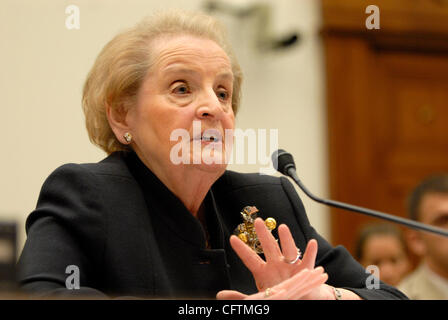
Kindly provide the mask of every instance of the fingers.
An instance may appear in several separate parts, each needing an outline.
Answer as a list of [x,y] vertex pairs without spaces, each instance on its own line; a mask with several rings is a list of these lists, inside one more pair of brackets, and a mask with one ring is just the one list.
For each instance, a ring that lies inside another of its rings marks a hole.
[[309,241],[302,260],[297,263],[292,263],[298,256],[297,248],[295,242],[289,229],[286,225],[279,226],[279,238],[281,243],[282,249],[280,249],[278,242],[267,228],[264,222],[261,218],[257,218],[254,222],[254,227],[263,250],[266,262],[250,247],[236,236],[231,236],[230,243],[232,247],[243,263],[253,275],[256,284],[259,289],[270,287],[278,284],[305,269],[313,270],[315,265],[318,249],[317,241],[313,239]]
[[288,299],[295,300],[301,299],[307,295],[313,290],[324,284],[328,280],[328,276],[322,267],[317,268],[312,270],[306,269],[303,270],[287,280],[271,288],[251,295],[246,295],[240,292],[232,290],[224,290],[217,293],[217,299],[222,300],[257,300],[261,299],[268,300],[284,300]]
[[[291,233],[288,227],[284,224],[280,225],[278,230],[281,246],[281,251],[277,242],[271,232],[266,228],[262,219],[258,218],[255,221],[255,227],[258,238],[262,246],[264,254],[266,258],[266,262],[276,261],[280,260],[285,261],[294,261],[297,257],[298,251]],[[318,245],[317,240],[313,239],[308,242],[302,262],[303,263],[302,268],[314,269],[316,259],[318,250]]]
[[254,223],[258,239],[259,239],[267,262],[280,260],[282,257],[282,253],[275,238],[265,225],[264,221],[260,218],[257,218]]
[[230,243],[233,249],[237,254],[240,258],[244,264],[251,272],[253,274],[257,272],[261,266],[263,266],[265,263],[261,257],[256,253],[252,249],[236,236],[232,235],[230,239]]
[[274,293],[265,299],[266,300],[285,300],[286,298],[286,290],[282,289],[277,292]]
[[314,269],[318,250],[318,244],[316,240],[315,239],[311,239],[308,243],[301,263],[301,266],[308,269]]
[[294,276],[283,282],[281,288],[286,290],[289,291],[293,290],[297,290],[301,288],[308,283],[308,281],[316,276],[321,275],[322,275],[324,271],[322,267],[319,267],[315,269],[305,269],[294,275]]
[[310,292],[326,282],[328,278],[328,276],[322,267],[317,268],[312,270],[306,269],[303,270],[287,280],[269,289],[269,293],[265,290],[245,297],[246,300],[255,300],[262,299],[275,300],[279,299],[284,300],[288,299],[295,300],[300,299],[310,293]]
[[279,226],[278,230],[279,238],[280,238],[281,250],[285,260],[288,261],[294,261],[297,257],[298,251],[291,233],[289,229],[286,225],[283,224]]
[[241,300],[246,298],[248,296],[240,292],[232,290],[223,290],[219,292],[218,292],[216,296],[217,299],[220,300]]
[[259,292],[255,294],[251,295],[245,297],[245,300],[262,300],[260,299],[267,300],[282,300],[286,299],[287,294],[285,289],[271,289],[269,295],[266,294],[266,290],[264,291]]
[[[328,279],[328,275],[325,273],[323,273],[323,268],[320,267],[310,272],[306,276],[306,280],[290,289],[287,293],[287,298],[296,300],[301,299],[308,294],[313,290],[318,287],[325,283]],[[322,271],[317,270],[321,269]]]

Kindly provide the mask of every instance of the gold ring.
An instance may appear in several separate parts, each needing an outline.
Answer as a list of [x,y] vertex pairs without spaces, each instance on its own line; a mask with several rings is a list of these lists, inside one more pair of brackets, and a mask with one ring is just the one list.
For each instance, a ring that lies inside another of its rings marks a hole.
[[265,290],[264,297],[267,298],[271,295],[271,288],[268,288]]

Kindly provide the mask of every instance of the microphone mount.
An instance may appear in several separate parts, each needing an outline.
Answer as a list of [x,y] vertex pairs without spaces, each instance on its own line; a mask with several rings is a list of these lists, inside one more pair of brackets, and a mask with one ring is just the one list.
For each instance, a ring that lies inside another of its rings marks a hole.
[[319,198],[310,192],[300,180],[297,174],[293,157],[291,154],[281,149],[279,149],[272,154],[272,159],[275,169],[281,173],[290,177],[308,197],[317,202],[326,205],[363,214],[369,216],[389,221],[395,223],[403,225],[410,228],[424,231],[448,237],[448,231],[444,229],[432,226],[412,220],[374,210],[352,205],[337,201]]

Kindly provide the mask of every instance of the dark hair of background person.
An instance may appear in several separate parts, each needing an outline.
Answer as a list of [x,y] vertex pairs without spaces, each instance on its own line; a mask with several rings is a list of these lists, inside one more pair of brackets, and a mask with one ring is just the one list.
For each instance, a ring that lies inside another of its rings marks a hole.
[[417,221],[420,219],[419,214],[419,208],[422,200],[425,195],[432,193],[444,193],[448,194],[448,174],[441,174],[437,175],[431,176],[422,181],[413,191],[410,195],[408,199],[408,209],[409,217],[413,220]]

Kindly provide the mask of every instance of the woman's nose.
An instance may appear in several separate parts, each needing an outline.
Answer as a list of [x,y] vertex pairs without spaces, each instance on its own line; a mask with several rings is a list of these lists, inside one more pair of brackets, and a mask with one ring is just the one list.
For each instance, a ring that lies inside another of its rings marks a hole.
[[215,93],[212,89],[212,92],[208,92],[204,94],[197,107],[196,114],[199,119],[210,119],[217,120],[220,118],[223,111],[221,103]]

